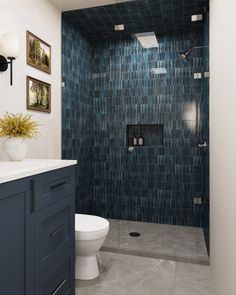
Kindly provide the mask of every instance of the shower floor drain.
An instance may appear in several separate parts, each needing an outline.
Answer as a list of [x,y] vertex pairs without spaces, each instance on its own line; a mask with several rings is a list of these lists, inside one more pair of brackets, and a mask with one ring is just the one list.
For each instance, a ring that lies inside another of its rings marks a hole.
[[141,234],[137,232],[132,232],[128,234],[132,237],[137,237],[141,236]]

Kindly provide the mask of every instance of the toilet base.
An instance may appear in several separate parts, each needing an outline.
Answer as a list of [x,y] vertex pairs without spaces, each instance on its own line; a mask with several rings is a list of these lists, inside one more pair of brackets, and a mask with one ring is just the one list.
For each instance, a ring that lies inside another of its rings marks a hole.
[[90,280],[94,279],[99,276],[99,272],[97,258],[95,254],[94,256],[84,257],[80,256],[76,256],[75,269],[75,278],[81,280]]

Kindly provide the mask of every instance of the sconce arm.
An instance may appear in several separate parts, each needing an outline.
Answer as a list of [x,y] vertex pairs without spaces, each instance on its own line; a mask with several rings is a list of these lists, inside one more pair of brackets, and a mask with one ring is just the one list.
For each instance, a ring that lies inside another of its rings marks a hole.
[[12,68],[13,68],[12,61],[15,60],[15,57],[7,57],[7,60],[4,56],[0,55],[0,72],[3,72],[7,70],[8,68],[8,64],[10,64],[10,85],[14,84],[11,82],[13,81]]

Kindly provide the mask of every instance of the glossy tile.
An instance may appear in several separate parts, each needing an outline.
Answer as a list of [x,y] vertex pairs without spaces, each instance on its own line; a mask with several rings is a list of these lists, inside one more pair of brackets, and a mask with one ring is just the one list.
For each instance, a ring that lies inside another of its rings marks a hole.
[[[159,48],[143,49],[135,39],[124,39],[95,42],[89,42],[78,30],[71,20],[63,15],[62,26],[62,74],[65,85],[62,90],[62,140],[63,158],[78,158],[76,207],[78,212],[98,215],[107,218],[201,227],[207,224],[209,210],[207,204],[209,182],[208,177],[209,156],[198,148],[198,143],[208,141],[209,121],[208,109],[209,95],[208,79],[194,80],[193,73],[208,71],[207,48],[191,52],[191,57],[186,64],[179,56],[179,52],[198,44],[207,44],[207,34],[193,29],[179,34],[166,34],[159,36]],[[136,148],[130,154],[127,144],[127,125],[154,125],[163,126],[163,137],[160,142],[155,139],[150,141],[150,130],[142,129],[144,139],[152,145]],[[155,75],[150,69],[163,66],[166,70],[166,75]],[[193,197],[202,197],[204,205],[193,205]],[[203,23],[206,32],[208,28],[208,22]],[[145,6],[149,3],[145,0]]]
[[[209,0],[193,1],[181,1],[161,0],[134,0],[128,2],[90,8],[70,11],[63,13],[69,20],[77,26],[82,34],[90,40],[94,41],[107,39],[108,40],[124,38],[129,38],[134,34],[140,32],[151,32],[155,31],[158,37],[164,34],[184,32],[188,31],[192,29],[201,30],[203,26],[203,21],[191,23],[191,16],[197,12],[203,12],[205,6],[209,5]],[[125,24],[125,30],[118,32],[114,30],[114,24]]]
[[[203,60],[203,51],[194,51],[188,63],[184,63],[180,58],[178,52],[197,43],[202,44],[204,34],[193,31],[179,35],[162,35],[159,39],[160,48],[144,49],[134,40],[125,40],[96,42],[94,52],[93,97],[94,129],[93,164],[94,172],[94,181],[93,192],[94,214],[108,218],[187,226],[203,226],[203,206],[193,206],[193,200],[194,196],[203,196],[203,157],[202,152],[198,147],[202,131],[205,127],[196,121],[196,114],[203,102],[203,80],[193,80],[193,73],[202,68]],[[137,127],[137,136],[142,135],[147,145],[135,148],[131,154],[128,150],[127,139],[130,125]],[[147,125],[163,125],[163,137],[160,141],[156,140],[150,140],[151,131],[143,128]],[[152,67],[164,66],[168,74],[162,75],[155,75],[150,71]],[[198,118],[202,118],[203,109],[202,107]]]
[[77,159],[79,164],[76,168],[76,212],[84,213],[88,213],[92,211],[93,179],[92,146],[92,131],[93,127],[92,114],[93,110],[92,107],[91,86],[91,79],[93,55],[93,49],[88,42],[77,30],[71,23],[63,21],[62,30],[62,80],[65,85],[62,89],[62,159]]

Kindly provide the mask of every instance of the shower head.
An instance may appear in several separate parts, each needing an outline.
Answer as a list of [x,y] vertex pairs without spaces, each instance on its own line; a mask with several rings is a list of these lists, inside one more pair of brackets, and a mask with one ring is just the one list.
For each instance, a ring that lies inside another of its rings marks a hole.
[[191,51],[195,49],[199,49],[209,47],[207,46],[194,46],[187,50],[182,52],[179,52],[180,57],[186,62],[187,62],[187,58]]
[[187,57],[189,53],[189,51],[184,51],[186,52],[179,52],[180,57],[186,62],[187,61]]

